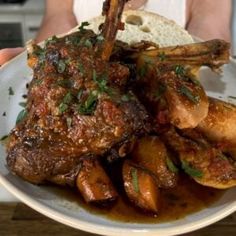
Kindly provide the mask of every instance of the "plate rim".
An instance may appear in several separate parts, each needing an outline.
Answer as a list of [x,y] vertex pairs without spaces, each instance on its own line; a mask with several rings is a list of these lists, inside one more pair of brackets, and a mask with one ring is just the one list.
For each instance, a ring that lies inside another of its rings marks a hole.
[[158,228],[158,223],[156,228],[148,229],[146,228],[142,229],[138,229],[134,226],[129,228],[114,226],[103,226],[97,223],[91,223],[87,221],[74,218],[67,215],[63,214],[40,202],[36,200],[16,187],[9,181],[0,173],[0,183],[11,193],[21,201],[33,209],[48,217],[68,226],[81,230],[92,233],[103,235],[115,236],[126,235],[128,232],[130,236],[143,235],[156,235],[157,233],[163,236],[170,236],[177,235],[194,231],[202,228],[212,224],[228,216],[236,211],[236,200],[231,203],[226,207],[216,212],[212,215],[205,217],[202,219],[195,221],[191,223],[187,223],[184,225],[176,226],[165,228]]

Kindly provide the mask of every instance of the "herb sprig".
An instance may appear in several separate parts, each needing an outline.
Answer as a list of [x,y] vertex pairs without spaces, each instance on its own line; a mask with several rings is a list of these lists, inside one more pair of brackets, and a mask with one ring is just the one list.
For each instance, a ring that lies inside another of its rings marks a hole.
[[166,60],[166,56],[165,52],[160,52],[158,55],[159,60],[162,62],[165,60]]
[[20,102],[19,105],[24,108],[26,107],[27,103],[25,102]]
[[178,173],[178,169],[173,162],[168,156],[166,159],[166,163],[169,170],[174,173]]
[[71,102],[73,98],[72,94],[69,92],[64,96],[64,97],[61,103],[60,104],[58,110],[59,108],[59,114],[64,114],[62,113],[66,112],[69,107],[69,105]]
[[79,114],[84,115],[89,115],[93,114],[93,113],[95,110],[97,105],[98,99],[98,95],[96,91],[93,91],[92,93],[91,91],[87,98],[84,102],[78,105],[78,110]]
[[5,135],[1,137],[0,140],[1,141],[5,141],[9,136],[10,135]]
[[138,177],[138,173],[136,172],[138,172],[136,168],[132,168],[131,171],[132,182],[134,189],[136,193],[139,193],[140,190],[139,189]]
[[37,46],[36,50],[33,51],[33,53],[36,57],[37,55],[38,61],[39,66],[44,66],[46,59],[46,51],[42,48],[39,46]]
[[90,25],[87,21],[86,22],[82,22],[78,29],[79,29],[79,31],[83,33],[86,29],[85,28],[85,27]]
[[111,89],[108,87],[107,82],[108,79],[107,74],[102,74],[99,78],[95,70],[93,70],[93,74],[92,77],[93,79],[97,84],[99,88],[99,92],[104,93],[102,92],[111,93]]
[[21,110],[16,119],[16,124],[17,124],[24,120],[28,114],[27,110],[26,109],[22,109],[24,110]]
[[182,167],[185,172],[186,173],[192,177],[200,178],[204,176],[203,175],[202,171],[199,170],[192,167],[191,167],[189,163],[183,160],[180,162],[182,163]]
[[184,76],[186,74],[186,70],[185,70],[184,66],[180,65],[177,65],[175,68],[175,74],[178,76]]
[[179,89],[179,93],[185,96],[186,97],[192,102],[196,104],[198,104],[200,99],[201,98],[197,95],[194,95],[191,90],[187,87],[183,85],[183,87],[182,85]]
[[65,71],[66,67],[66,62],[65,61],[61,59],[61,61],[60,59],[57,66],[57,70],[59,73],[63,73]]
[[53,36],[49,38],[45,41],[45,45],[46,47],[51,44],[53,44],[57,42],[58,42],[59,39],[54,35]]
[[13,89],[14,88],[10,87],[9,86],[8,91],[9,96],[13,96],[15,94]]

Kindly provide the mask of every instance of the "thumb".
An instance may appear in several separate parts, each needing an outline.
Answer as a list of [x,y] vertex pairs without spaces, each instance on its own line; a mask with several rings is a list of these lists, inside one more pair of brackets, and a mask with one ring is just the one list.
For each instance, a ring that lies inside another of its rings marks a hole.
[[21,53],[24,49],[25,48],[21,48],[19,47],[17,48],[11,48],[1,49],[0,52],[0,65],[2,65],[14,57]]

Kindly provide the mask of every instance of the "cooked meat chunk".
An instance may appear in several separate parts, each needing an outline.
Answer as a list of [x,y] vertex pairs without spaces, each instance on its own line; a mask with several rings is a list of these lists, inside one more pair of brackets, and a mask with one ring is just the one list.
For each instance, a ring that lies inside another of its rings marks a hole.
[[233,162],[219,150],[208,143],[204,138],[200,138],[200,134],[198,137],[193,133],[193,135],[190,133],[187,134],[188,138],[184,137],[180,134],[172,127],[170,130],[163,134],[163,138],[168,146],[174,151],[178,154],[180,162],[183,170],[188,174],[197,182],[203,185],[220,189],[224,189],[236,186],[236,172],[235,163]]
[[236,158],[236,106],[226,102],[217,99],[211,98],[209,100],[209,111],[207,117],[198,125],[197,129],[206,136],[209,140],[218,145],[218,147],[222,149],[222,151],[229,153],[235,160]]
[[175,126],[181,129],[188,128],[194,128],[207,116],[209,103],[205,91],[193,73],[194,68],[204,65],[208,65],[211,69],[216,70],[223,64],[228,62],[229,58],[229,44],[220,40],[213,40],[207,42],[196,44],[147,50],[138,54],[137,64],[138,76],[137,81],[139,85],[136,90],[136,93],[141,101],[150,109],[148,109],[158,121],[162,125],[166,123],[170,123]]
[[[120,81],[129,77],[129,69],[121,64],[105,62],[97,57],[94,47],[96,47],[96,36],[90,30],[85,33],[78,32],[60,39],[54,38],[47,42],[45,50],[35,45],[34,50],[29,56],[29,63],[34,71],[34,78],[30,84],[29,88],[27,106],[27,116],[16,127],[11,133],[8,148],[8,165],[13,172],[27,180],[34,183],[41,183],[45,181],[62,182],[67,182],[68,178],[60,178],[61,174],[66,175],[76,168],[81,157],[92,155],[101,156],[110,150],[114,145],[121,144],[134,136],[145,132],[148,128],[148,116],[144,108],[132,93],[126,90],[115,83],[114,74],[116,75],[116,81]],[[70,179],[68,184],[72,184]]]

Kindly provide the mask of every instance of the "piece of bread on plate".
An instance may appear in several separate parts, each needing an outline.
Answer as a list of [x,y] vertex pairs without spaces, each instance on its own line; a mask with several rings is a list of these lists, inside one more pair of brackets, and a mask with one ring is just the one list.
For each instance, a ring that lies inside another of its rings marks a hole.
[[[119,30],[117,35],[117,39],[125,42],[130,44],[139,42],[142,40],[150,41],[155,43],[162,47],[173,46],[178,45],[189,44],[194,42],[194,40],[190,34],[183,28],[177,24],[175,22],[157,14],[141,10],[128,10],[123,13],[122,17],[122,21],[125,25],[124,29],[123,31]],[[104,16],[99,16],[89,20],[90,25],[85,28],[90,29],[94,31],[95,33],[99,33],[98,27],[104,22]],[[76,27],[67,34],[77,31],[79,27]],[[65,34],[60,36],[65,36]]]

